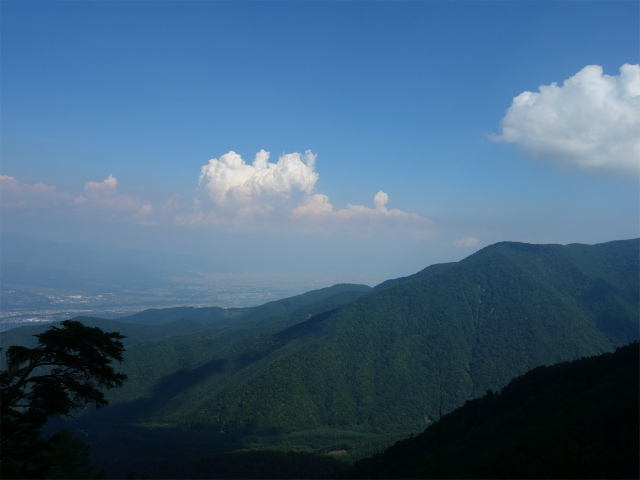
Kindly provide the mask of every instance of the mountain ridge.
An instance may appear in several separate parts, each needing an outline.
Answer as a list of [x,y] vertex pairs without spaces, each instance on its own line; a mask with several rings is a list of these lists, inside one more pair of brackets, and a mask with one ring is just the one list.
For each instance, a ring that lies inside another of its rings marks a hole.
[[[131,378],[123,388],[110,392],[111,407],[99,412],[87,412],[85,421],[95,425],[148,426],[151,436],[155,427],[204,431],[240,438],[283,439],[297,438],[304,432],[315,432],[327,445],[336,446],[338,438],[389,438],[425,428],[438,418],[440,408],[445,414],[490,390],[499,390],[514,378],[536,367],[613,351],[617,347],[638,339],[640,238],[595,245],[532,245],[505,241],[483,249],[458,262],[432,265],[408,277],[390,280],[374,287],[339,285],[244,310],[191,310],[146,311],[151,318],[158,312],[158,325],[136,325],[142,329],[176,327],[163,321],[187,315],[195,331],[131,340],[122,368]],[[359,450],[360,439],[346,449]]]
[[[232,358],[255,359],[224,379],[227,390],[204,388],[201,399],[186,410],[178,406],[175,414],[149,417],[175,422],[212,423],[225,431],[286,431],[330,425],[346,425],[376,429],[394,425],[415,425],[435,418],[441,396],[447,411],[489,389],[498,389],[514,377],[534,367],[612,350],[623,340],[633,341],[637,334],[638,296],[633,294],[638,281],[631,273],[638,264],[638,239],[596,246],[533,246],[510,242],[488,247],[459,262],[433,266],[308,319],[301,315],[283,330],[269,332],[210,354],[210,362],[231,362]],[[597,300],[587,300],[596,288],[604,292]],[[611,267],[611,257],[623,266]],[[621,278],[627,278],[626,287],[621,288]],[[266,397],[255,392],[272,392]],[[399,400],[396,392],[404,391]]]

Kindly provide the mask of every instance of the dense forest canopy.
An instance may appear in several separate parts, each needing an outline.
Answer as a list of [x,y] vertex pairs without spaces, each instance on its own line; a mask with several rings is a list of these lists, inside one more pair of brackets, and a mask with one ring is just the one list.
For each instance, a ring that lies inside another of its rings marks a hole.
[[421,434],[398,442],[383,453],[360,461],[339,474],[341,478],[638,478],[639,473],[639,354],[638,343],[634,342],[611,353],[534,369],[509,383],[501,392],[489,391],[483,398],[467,401],[464,405],[444,417]]

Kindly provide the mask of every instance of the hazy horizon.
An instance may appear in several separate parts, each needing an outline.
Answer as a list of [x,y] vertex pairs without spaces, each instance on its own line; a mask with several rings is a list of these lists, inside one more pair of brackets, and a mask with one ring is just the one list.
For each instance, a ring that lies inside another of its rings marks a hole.
[[639,4],[635,2],[48,2],[1,2],[1,156],[0,173],[2,234],[150,253],[161,268],[171,255],[188,255],[214,271],[240,275],[295,276],[319,287],[341,282],[373,284],[414,273],[432,264],[461,260],[481,248],[500,241],[591,244],[638,237],[640,230],[640,127]]

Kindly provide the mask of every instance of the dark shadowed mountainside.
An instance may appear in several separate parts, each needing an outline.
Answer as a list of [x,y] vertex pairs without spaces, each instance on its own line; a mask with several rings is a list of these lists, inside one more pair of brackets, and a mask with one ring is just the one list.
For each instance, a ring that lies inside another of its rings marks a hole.
[[489,392],[481,398],[469,401],[431,426],[422,434],[398,442],[383,453],[360,461],[340,474],[339,478],[639,478],[639,351],[637,342],[610,353],[546,367],[539,367],[512,381],[500,392]]

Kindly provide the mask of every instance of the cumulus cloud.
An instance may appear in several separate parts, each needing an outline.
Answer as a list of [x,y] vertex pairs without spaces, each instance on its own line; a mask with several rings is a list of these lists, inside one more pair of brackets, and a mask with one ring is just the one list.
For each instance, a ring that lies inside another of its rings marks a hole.
[[321,194],[316,194],[306,199],[304,203],[291,211],[291,217],[293,220],[306,219],[311,219],[322,220],[327,218],[335,213],[332,206],[329,201],[328,196]]
[[84,195],[78,197],[73,201],[77,205],[81,205],[89,202],[101,204],[112,204],[118,202],[117,180],[111,173],[108,178],[101,182],[97,182],[91,181],[85,184],[84,189]]
[[313,192],[319,176],[315,171],[316,155],[309,151],[304,154],[294,153],[281,155],[276,163],[269,162],[269,153],[262,149],[255,157],[252,164],[247,164],[240,155],[232,151],[212,160],[201,168],[198,185],[200,190],[206,192],[209,202],[199,202],[188,208],[174,197],[162,208],[163,212],[173,214],[176,222],[184,225],[237,226],[271,229],[284,227],[288,221],[290,228],[308,231],[335,228],[365,229],[370,232],[377,226],[387,234],[397,227],[408,227],[413,229],[413,235],[431,236],[434,230],[430,220],[416,214],[388,208],[389,196],[381,190],[373,198],[373,208],[350,204],[345,208],[335,210],[326,195]]
[[276,163],[269,162],[269,153],[262,149],[250,165],[245,163],[239,155],[232,151],[202,167],[199,179],[199,190],[205,193],[185,202],[179,195],[170,196],[165,204],[155,210],[151,203],[136,196],[120,192],[118,180],[111,174],[102,181],[89,181],[84,185],[81,193],[73,195],[43,184],[26,185],[7,175],[0,175],[0,185],[3,209],[34,207],[46,209],[62,205],[67,213],[81,215],[98,215],[102,217],[134,222],[145,225],[160,224],[190,227],[212,227],[223,230],[281,233],[285,231],[325,233],[331,234],[346,230],[368,236],[399,236],[416,239],[432,238],[436,233],[432,221],[417,214],[388,208],[389,195],[381,190],[374,195],[372,206],[348,204],[346,208],[334,208],[326,195],[314,192],[318,177],[315,167],[316,156],[309,151],[303,155],[296,153],[281,155]]
[[516,143],[521,152],[534,161],[555,164],[563,168],[583,171],[593,174],[614,174],[629,178],[639,179],[640,170],[640,65],[625,64],[620,69],[620,74],[615,76],[605,75],[601,66],[590,64],[568,79],[560,86],[555,83],[540,86],[538,92],[526,91],[515,97],[501,122],[502,133],[489,137],[496,141]]
[[375,209],[380,212],[387,212],[386,205],[388,203],[389,199],[388,195],[384,192],[383,191],[379,191],[374,197],[374,201]]
[[255,157],[253,163],[249,165],[236,153],[231,151],[217,159],[211,159],[208,164],[202,167],[199,179],[199,185],[205,189],[213,202],[219,206],[230,205],[236,207],[244,208],[248,205],[255,203],[257,198],[272,198],[288,199],[294,194],[299,192],[310,194],[313,189],[318,178],[318,174],[314,171],[316,156],[308,150],[303,156],[298,153],[286,154],[279,157],[277,163],[268,162],[270,153],[262,149]]
[[387,209],[386,205],[390,199],[384,191],[379,191],[374,197],[374,208],[369,208],[362,205],[349,205],[344,209],[335,210],[326,195],[318,194],[310,196],[299,206],[292,210],[290,216],[291,220],[304,223],[321,224],[343,224],[354,228],[371,227],[409,227],[414,229],[415,235],[422,237],[431,237],[435,233],[433,222],[429,219],[421,216],[396,209]]
[[399,219],[417,222],[429,222],[431,221],[414,213],[408,213],[397,209],[389,210],[386,208],[389,198],[385,192],[379,191],[374,197],[374,208],[369,208],[362,205],[353,205],[349,204],[346,209],[334,210],[327,196],[322,194],[317,194],[310,196],[299,206],[293,209],[290,217],[294,220],[320,221],[335,220],[362,220]]

